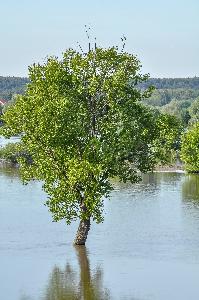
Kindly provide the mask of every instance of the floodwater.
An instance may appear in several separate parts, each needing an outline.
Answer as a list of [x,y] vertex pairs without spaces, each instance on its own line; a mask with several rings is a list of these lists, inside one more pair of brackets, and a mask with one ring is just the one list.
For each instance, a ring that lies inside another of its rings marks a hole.
[[6,146],[8,143],[15,143],[20,141],[20,137],[18,136],[14,136],[8,139],[2,136],[0,136],[0,147]]
[[41,191],[41,183],[33,182],[26,186],[22,186],[16,170],[0,169],[0,232],[1,236],[0,247],[0,299],[5,300],[100,300],[112,299],[132,300],[199,300],[199,294],[199,176],[173,173],[156,173],[144,176],[142,183],[134,185],[115,183],[115,190],[112,194],[110,200],[105,201],[105,220],[103,224],[92,224],[86,247],[73,247],[72,243],[78,224],[74,223],[67,227],[64,222],[53,223],[47,208],[43,204],[47,196]]

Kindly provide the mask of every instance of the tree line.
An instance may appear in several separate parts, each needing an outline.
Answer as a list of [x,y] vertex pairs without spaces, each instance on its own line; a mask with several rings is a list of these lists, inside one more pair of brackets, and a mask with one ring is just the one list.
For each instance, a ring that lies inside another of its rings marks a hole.
[[1,98],[8,101],[11,100],[13,95],[16,94],[22,94],[25,92],[26,86],[29,81],[29,79],[25,77],[8,77],[0,76],[0,98]]
[[[166,104],[170,102],[174,98],[180,99],[189,98],[196,98],[199,94],[199,77],[195,77],[191,78],[150,78],[145,82],[139,83],[138,85],[141,89],[145,89],[150,86],[154,86],[157,91],[155,94],[150,97],[148,101],[152,101],[152,105],[161,106]],[[10,76],[8,77],[0,76],[0,98],[4,98],[6,100],[10,100],[13,94],[23,94],[29,81],[28,77],[18,77]]]
[[140,84],[140,87],[145,88],[146,88],[152,85],[155,86],[156,89],[180,89],[178,88],[187,89],[199,89],[199,77],[195,77],[197,76],[190,78],[150,78],[145,82]]

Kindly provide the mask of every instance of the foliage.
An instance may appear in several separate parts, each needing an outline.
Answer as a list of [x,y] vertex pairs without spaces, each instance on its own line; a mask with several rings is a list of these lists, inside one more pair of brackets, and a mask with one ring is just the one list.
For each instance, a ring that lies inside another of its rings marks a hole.
[[18,96],[17,94],[13,94],[10,101],[9,101],[5,104],[4,105],[2,108],[2,113],[5,113],[10,106],[15,104],[16,101]]
[[183,128],[182,124],[176,116],[174,116],[164,113],[166,114],[159,114],[158,118],[157,119],[157,127],[159,131],[156,142],[157,143],[157,148],[159,148],[159,160],[160,160],[162,164],[166,164],[175,163],[176,159],[176,152],[180,149],[181,145],[180,146],[181,140],[181,136]]
[[198,122],[194,124],[184,133],[184,134],[182,138],[181,153],[181,158],[184,163],[185,163],[185,167],[188,172],[198,172],[199,170],[199,122]]
[[191,118],[190,123],[194,123],[199,121],[199,97],[195,99],[194,102],[193,101],[189,109],[189,113]]
[[182,124],[186,127],[189,122],[191,118],[190,106],[196,101],[199,96],[199,89],[173,88],[174,89],[171,88],[167,89],[159,89],[155,90],[151,96],[147,99],[144,100],[144,104],[154,107],[158,108],[161,112],[170,114],[175,116],[181,120]]
[[190,119],[189,108],[191,104],[191,102],[190,100],[186,100],[178,101],[174,99],[168,104],[162,107],[161,110],[162,113],[166,113],[177,117],[182,123],[186,127]]
[[8,143],[6,146],[2,147],[0,147],[0,158],[3,159],[4,159],[13,163],[17,163],[17,159],[19,156],[21,152],[21,148],[19,143]]
[[173,100],[178,101],[184,101],[186,100],[192,102],[199,96],[199,89],[191,89],[182,88],[178,89],[156,89],[153,94],[149,98],[144,101],[145,104],[155,106],[159,106],[161,107],[168,104]]
[[[143,105],[142,101],[151,95],[151,87],[143,91],[137,88],[137,84],[146,80],[148,76],[139,74],[140,64],[136,57],[123,51],[119,52],[117,47],[106,49],[99,48],[83,54],[70,49],[65,52],[61,61],[54,57],[50,57],[44,65],[36,64],[29,68],[30,78],[30,83],[24,96],[18,96],[15,104],[8,109],[4,116],[5,125],[3,134],[8,136],[23,132],[22,143],[30,154],[34,163],[28,165],[26,157],[20,160],[23,178],[27,181],[36,178],[44,181],[44,188],[49,196],[47,203],[55,221],[63,219],[68,223],[77,218],[83,219],[91,217],[98,222],[103,221],[103,197],[108,196],[112,188],[109,179],[116,176],[122,181],[129,181],[133,183],[139,180],[139,173],[150,171],[159,160],[166,161],[166,156],[178,131],[175,117],[163,116]],[[83,203],[87,210],[81,209]]]

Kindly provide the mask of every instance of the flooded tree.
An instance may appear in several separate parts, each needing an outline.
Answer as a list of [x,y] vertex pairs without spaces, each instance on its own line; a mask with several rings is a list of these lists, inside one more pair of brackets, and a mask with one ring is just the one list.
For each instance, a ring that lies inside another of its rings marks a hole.
[[137,57],[115,47],[105,49],[96,46],[87,53],[79,52],[69,48],[63,55],[62,60],[51,56],[43,65],[35,64],[29,67],[29,82],[25,95],[17,97],[15,104],[8,108],[3,118],[5,123],[2,133],[6,136],[22,134],[21,142],[32,159],[32,164],[24,156],[20,160],[21,173],[25,182],[34,179],[42,180],[44,183],[43,187],[48,195],[47,205],[55,221],[65,219],[68,225],[71,221],[79,219],[80,223],[74,243],[78,245],[84,245],[90,228],[91,219],[99,223],[103,221],[103,205],[105,197],[108,197],[112,188],[110,178],[118,177],[120,181],[135,183],[140,179],[140,172],[144,173],[152,169],[158,160],[165,160],[168,148],[172,145],[176,132],[175,121],[173,117],[163,116],[144,106],[142,102],[151,95],[152,88],[142,89],[138,88],[138,84],[147,80],[148,76],[140,73],[141,66]]

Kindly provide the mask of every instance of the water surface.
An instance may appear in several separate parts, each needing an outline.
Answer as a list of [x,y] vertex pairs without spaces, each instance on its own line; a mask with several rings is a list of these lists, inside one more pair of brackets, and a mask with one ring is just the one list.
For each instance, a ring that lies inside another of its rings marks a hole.
[[199,287],[198,283],[199,273],[199,176],[173,173],[156,173],[144,176],[141,184],[133,185],[114,182],[115,190],[111,196],[111,200],[105,201],[105,222],[99,225],[92,224],[86,248],[74,248],[72,244],[78,224],[66,226],[64,222],[53,223],[47,208],[43,204],[47,196],[41,191],[41,183],[33,182],[26,186],[22,185],[18,176],[17,170],[0,169],[0,232],[1,236],[0,251],[0,286],[1,300],[40,300],[91,299],[176,300],[199,300]]
[[10,138],[6,138],[2,136],[0,136],[0,147],[3,147],[10,143],[15,143],[20,141],[20,137],[16,136],[14,136]]

